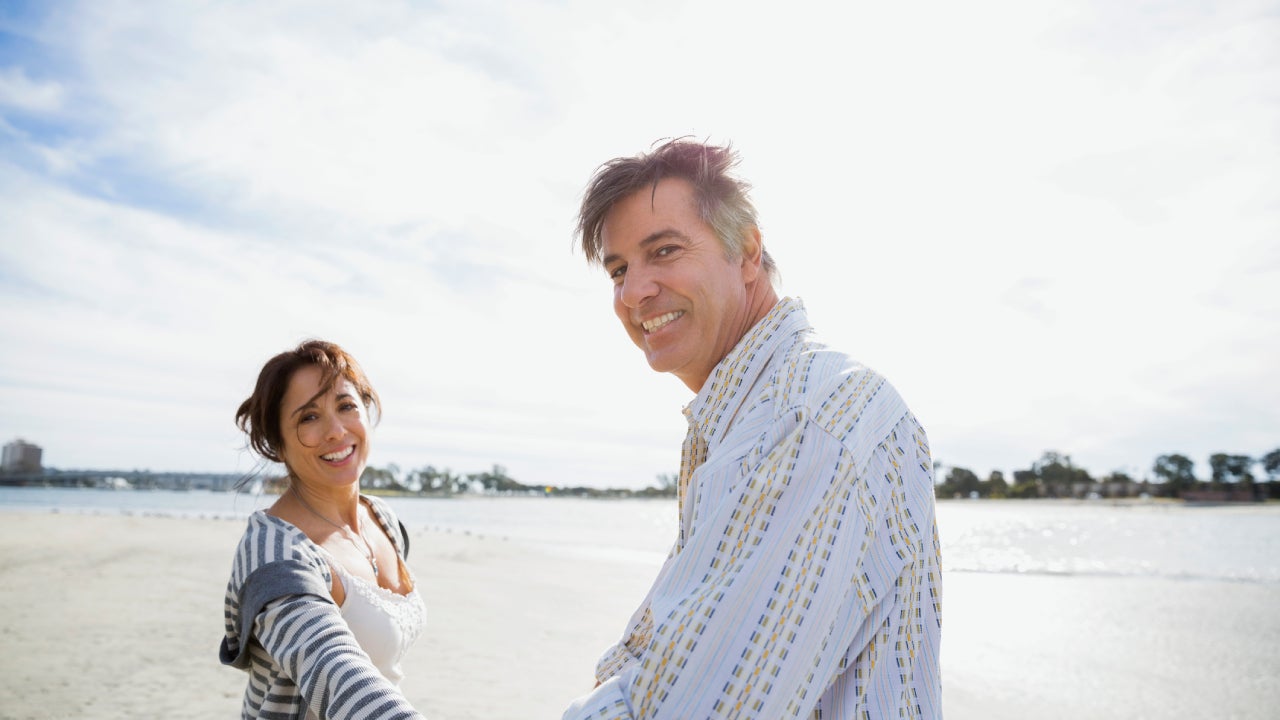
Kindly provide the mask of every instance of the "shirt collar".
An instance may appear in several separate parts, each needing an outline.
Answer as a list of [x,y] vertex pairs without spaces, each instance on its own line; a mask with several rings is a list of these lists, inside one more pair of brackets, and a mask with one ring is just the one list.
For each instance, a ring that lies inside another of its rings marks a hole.
[[742,400],[739,396],[750,390],[767,366],[770,359],[784,340],[810,328],[802,301],[798,298],[784,297],[755,325],[715,367],[699,393],[683,410],[688,421],[709,443],[722,433],[734,416]]

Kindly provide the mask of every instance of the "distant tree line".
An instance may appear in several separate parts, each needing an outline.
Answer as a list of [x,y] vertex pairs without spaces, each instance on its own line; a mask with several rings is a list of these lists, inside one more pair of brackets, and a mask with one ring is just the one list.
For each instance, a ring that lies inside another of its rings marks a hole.
[[[521,495],[575,497],[675,497],[676,474],[659,474],[655,485],[639,490],[574,486],[568,487],[524,484],[511,477],[504,466],[496,464],[485,472],[457,473],[448,468],[439,469],[431,465],[406,471],[393,463],[383,467],[367,466],[361,477],[361,487],[373,493],[430,497],[445,497],[468,494],[485,495]],[[276,478],[272,484],[278,484],[282,490],[283,478]]]
[[[1138,481],[1120,470],[1095,479],[1084,469],[1073,465],[1070,456],[1048,450],[1028,469],[1013,471],[1011,481],[1000,471],[994,471],[984,480],[968,469],[956,466],[947,466],[944,478],[936,486],[936,497],[1022,498],[1159,497],[1212,500],[1261,500],[1280,497],[1280,448],[1257,458],[1239,454],[1216,453],[1209,457],[1209,480],[1199,480],[1194,471],[1194,462],[1182,454],[1162,455],[1156,458],[1151,470],[1155,481],[1145,478]],[[943,468],[940,462],[934,466],[940,475]],[[1261,470],[1261,477],[1254,474],[1255,468]]]

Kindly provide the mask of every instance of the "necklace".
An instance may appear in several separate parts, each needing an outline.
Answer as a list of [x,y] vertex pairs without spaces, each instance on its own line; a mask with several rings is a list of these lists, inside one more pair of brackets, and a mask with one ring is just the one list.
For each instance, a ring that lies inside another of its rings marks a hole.
[[370,564],[375,577],[379,577],[379,570],[376,558],[371,546],[359,531],[360,520],[357,513],[357,526],[355,534],[365,546],[363,550],[351,537],[351,529],[333,522],[310,506],[292,484],[290,489],[301,504],[314,515],[343,533],[343,537],[365,556]]

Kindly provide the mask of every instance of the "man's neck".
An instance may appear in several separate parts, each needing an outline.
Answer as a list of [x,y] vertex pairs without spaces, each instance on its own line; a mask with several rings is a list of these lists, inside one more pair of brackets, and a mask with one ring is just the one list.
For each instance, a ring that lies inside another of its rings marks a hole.
[[[741,335],[734,340],[734,347],[778,304],[779,298],[771,283],[765,280],[749,285],[746,307],[746,316],[748,320],[744,325],[744,329]],[[699,393],[714,371],[714,366],[709,373],[691,377],[678,376],[693,393]],[[717,365],[725,359],[723,355],[717,361]]]

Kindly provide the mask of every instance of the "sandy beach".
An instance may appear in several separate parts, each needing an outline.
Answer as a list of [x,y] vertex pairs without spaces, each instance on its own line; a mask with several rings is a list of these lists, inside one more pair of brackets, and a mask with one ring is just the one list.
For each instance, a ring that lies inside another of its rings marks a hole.
[[[217,662],[226,574],[244,521],[9,511],[0,523],[0,714],[4,718],[237,718],[244,675]],[[1274,584],[1176,583],[1136,579],[1032,577],[960,573],[947,576],[944,624],[944,697],[947,717],[955,720],[1016,718],[1268,717],[1280,701],[1275,678],[1280,672],[1280,621],[1248,609],[1280,606]],[[616,636],[657,569],[650,563],[572,555],[497,537],[413,528],[411,565],[429,602],[428,630],[406,660],[405,694],[430,719],[557,718],[569,700],[590,688],[595,657]]]
[[[222,600],[232,552],[243,529],[243,520],[209,520],[44,513],[5,513],[0,528],[0,628],[0,715],[4,718],[237,718],[245,674],[217,663],[217,648],[222,632]],[[428,630],[405,661],[407,697],[429,718],[456,719],[558,717],[571,698],[591,688],[595,657],[616,635],[645,589],[653,571],[640,565],[632,573],[588,559],[559,557],[497,538],[457,533],[412,531],[411,565],[429,602]],[[590,578],[592,587],[589,598],[574,589]]]

